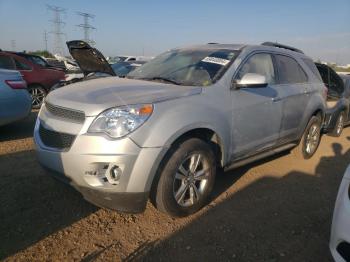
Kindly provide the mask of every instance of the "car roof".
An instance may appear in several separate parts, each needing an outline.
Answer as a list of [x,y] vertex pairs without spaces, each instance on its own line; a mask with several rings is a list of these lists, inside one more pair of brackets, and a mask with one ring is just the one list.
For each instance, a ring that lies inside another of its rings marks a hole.
[[309,58],[309,57],[300,51],[296,51],[286,48],[279,47],[260,44],[262,45],[240,44],[227,44],[213,43],[209,43],[207,44],[196,45],[185,47],[175,48],[176,51],[176,49],[187,50],[211,50],[226,49],[235,51],[239,51],[244,49],[253,51],[256,50],[267,51],[283,53],[288,54],[292,56],[297,56],[303,58]]

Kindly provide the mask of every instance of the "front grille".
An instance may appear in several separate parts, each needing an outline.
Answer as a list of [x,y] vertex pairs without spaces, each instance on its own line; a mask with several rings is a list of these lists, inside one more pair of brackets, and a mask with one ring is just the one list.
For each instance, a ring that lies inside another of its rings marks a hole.
[[61,133],[46,129],[46,128],[41,125],[39,127],[39,132],[41,141],[42,141],[45,146],[62,150],[66,150],[70,148],[75,138],[75,135],[68,134],[64,133]]
[[79,123],[84,123],[85,119],[85,115],[84,112],[70,109],[57,106],[50,104],[51,103],[46,103],[45,106],[48,112],[52,113],[51,114],[60,118],[66,119]]

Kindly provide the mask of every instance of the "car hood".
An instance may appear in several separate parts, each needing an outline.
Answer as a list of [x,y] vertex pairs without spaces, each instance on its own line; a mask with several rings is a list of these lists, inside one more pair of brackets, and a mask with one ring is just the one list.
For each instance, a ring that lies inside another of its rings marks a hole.
[[87,43],[83,41],[79,40],[75,40],[66,42],[68,48],[71,55],[76,61],[80,68],[86,77],[89,73],[104,73],[112,76],[116,75],[114,71],[109,64],[105,58],[100,51],[92,47]]
[[108,108],[127,105],[158,102],[202,93],[202,87],[183,86],[147,81],[110,77],[105,77],[76,83],[63,87],[52,92],[47,96],[45,101],[50,104],[67,108],[84,111],[86,116],[95,116]]

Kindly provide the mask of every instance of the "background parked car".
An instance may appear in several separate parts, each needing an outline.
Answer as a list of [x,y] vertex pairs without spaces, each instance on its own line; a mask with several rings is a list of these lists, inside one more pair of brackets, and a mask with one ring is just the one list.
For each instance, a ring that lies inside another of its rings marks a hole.
[[334,259],[337,262],[343,262],[350,261],[350,164],[345,173],[341,184],[339,189],[334,211],[332,224],[330,244],[330,249]]
[[333,136],[340,136],[342,132],[344,126],[350,123],[350,114],[349,110],[350,106],[350,76],[344,75],[338,75],[333,69],[328,66],[324,64],[316,63],[317,68],[319,71],[323,81],[328,88],[327,101],[327,107],[325,121],[324,131]]
[[60,81],[64,79],[65,74],[63,70],[55,67],[50,66],[44,59],[39,56],[24,54],[26,53],[16,53],[10,52],[0,51],[0,68],[8,69],[17,70],[21,73],[28,86],[28,90],[32,97],[32,107],[35,108],[40,108],[40,107],[44,100],[51,87]]
[[31,109],[31,99],[30,95],[27,90],[27,86],[20,73],[17,71],[2,69],[0,69],[0,126],[19,120],[25,117],[30,113]]
[[80,69],[81,73],[77,74],[66,74],[66,78],[55,85],[52,89],[53,90],[66,85],[81,81],[89,80],[98,78],[102,77],[113,76],[124,77],[130,72],[136,68],[144,64],[146,61],[127,61],[129,62],[121,61],[111,65],[99,50],[90,46],[89,44],[83,41],[79,40],[75,40],[67,42],[67,46],[71,55],[75,60]]
[[129,73],[139,67],[146,63],[147,62],[141,61],[134,61],[132,62],[118,62],[114,64],[111,65],[111,66],[115,73],[118,77],[124,77]]

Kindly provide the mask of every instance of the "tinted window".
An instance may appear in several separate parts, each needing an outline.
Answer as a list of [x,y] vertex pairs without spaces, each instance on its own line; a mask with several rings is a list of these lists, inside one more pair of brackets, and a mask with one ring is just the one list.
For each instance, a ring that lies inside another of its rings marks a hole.
[[344,91],[344,83],[343,81],[332,69],[325,65],[320,65],[317,67],[321,75],[323,81],[327,87],[328,89],[328,96],[331,97],[340,97]]
[[305,61],[304,62],[308,67],[314,74],[318,79],[322,81],[322,79],[318,70],[314,62],[310,59],[305,58],[301,60]]
[[43,66],[43,67],[47,67],[48,65],[48,64],[45,60],[40,57],[34,56],[25,56],[25,58],[26,58],[32,62],[32,63]]
[[278,68],[279,76],[279,81],[281,84],[298,83],[304,83],[308,81],[307,75],[305,73],[299,64],[293,59],[287,56],[279,55],[275,55],[276,59],[276,63]]
[[17,71],[18,70],[31,70],[31,67],[24,63],[23,63],[20,61],[16,59],[14,59]]
[[15,66],[13,61],[11,57],[2,55],[0,55],[0,68],[5,69],[15,69]]
[[125,64],[120,63],[116,63],[111,66],[113,70],[116,74],[116,75],[122,77],[120,76],[125,76],[131,71],[134,69],[131,65],[127,63]]
[[275,72],[273,64],[271,55],[262,53],[258,54],[256,54],[250,57],[239,70],[236,79],[240,80],[245,74],[249,73],[253,73],[262,75],[266,77],[267,83],[272,84],[276,83]]

